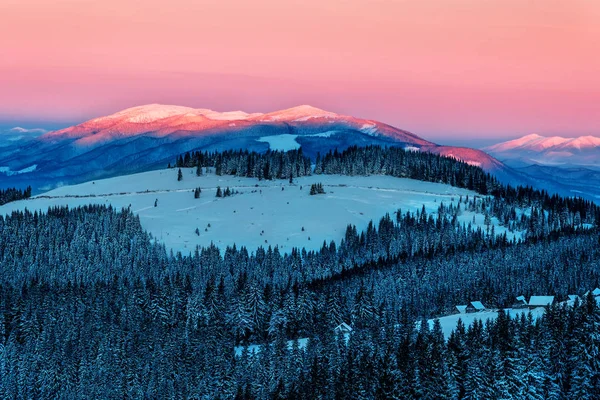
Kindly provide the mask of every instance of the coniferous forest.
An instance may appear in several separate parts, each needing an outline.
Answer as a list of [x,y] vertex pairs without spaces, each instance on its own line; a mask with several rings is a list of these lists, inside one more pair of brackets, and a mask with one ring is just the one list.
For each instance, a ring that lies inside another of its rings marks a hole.
[[[349,224],[342,241],[325,243],[318,252],[299,248],[283,254],[278,248],[199,248],[190,255],[173,254],[143,230],[138,217],[129,209],[116,210],[108,206],[53,208],[44,213],[16,212],[0,218],[0,398],[75,398],[318,399],[600,399],[600,308],[589,290],[600,285],[600,210],[595,204],[578,199],[566,199],[529,188],[504,186],[480,169],[449,158],[373,147],[330,153],[317,159],[314,165],[298,151],[258,154],[245,152],[195,153],[177,160],[176,167],[214,167],[216,173],[270,179],[286,179],[311,174],[388,175],[446,183],[475,190],[481,195],[462,198],[454,205],[440,204],[437,213],[397,211],[371,223],[363,233]],[[466,326],[460,323],[447,339],[438,321],[431,325],[425,320],[453,313],[455,305],[478,299],[495,310],[512,306],[517,295],[553,294],[559,301],[538,318],[526,313],[517,319],[500,310],[495,320]],[[512,236],[496,233],[493,224],[483,228],[458,222],[462,211],[475,211],[497,219]],[[582,296],[571,305],[564,303],[570,293]],[[351,326],[351,334],[336,330],[343,322]]]
[[6,204],[10,202],[30,198],[32,190],[31,187],[27,187],[25,190],[12,188],[4,189],[0,189],[0,206]]

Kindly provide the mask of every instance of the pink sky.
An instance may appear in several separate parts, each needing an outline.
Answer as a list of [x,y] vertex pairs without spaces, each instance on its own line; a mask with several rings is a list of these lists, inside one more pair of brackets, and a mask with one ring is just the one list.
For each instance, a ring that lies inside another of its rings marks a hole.
[[380,120],[430,138],[461,135],[469,137],[513,136],[530,133],[574,135],[587,134],[600,135],[600,56],[600,0],[183,0],[3,0],[0,9],[0,121],[54,121],[72,123],[140,104],[159,102],[224,110],[269,111],[301,104],[310,104],[340,113]]

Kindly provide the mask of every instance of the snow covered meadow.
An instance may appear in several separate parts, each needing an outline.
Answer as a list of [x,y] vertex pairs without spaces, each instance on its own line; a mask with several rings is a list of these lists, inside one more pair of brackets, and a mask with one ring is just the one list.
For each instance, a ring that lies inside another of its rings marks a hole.
[[[208,246],[212,242],[223,250],[227,245],[246,246],[251,252],[259,246],[278,246],[282,252],[290,251],[292,247],[304,247],[308,250],[320,248],[324,241],[341,241],[348,224],[355,224],[359,230],[366,229],[370,220],[376,222],[387,213],[391,215],[398,210],[415,212],[424,205],[428,212],[435,212],[440,204],[456,203],[460,196],[474,196],[474,192],[447,185],[385,176],[359,176],[317,175],[295,179],[292,185],[286,180],[260,181],[256,179],[216,175],[210,171],[199,177],[195,173],[195,169],[183,169],[183,180],[177,181],[177,169],[165,169],[62,187],[26,200],[10,203],[0,207],[0,216],[22,209],[46,211],[48,207],[66,205],[73,207],[88,204],[109,204],[118,208],[127,207],[140,216],[143,227],[170,249],[188,254],[198,246]],[[309,196],[310,184],[322,182],[327,194]],[[229,197],[216,198],[215,194],[218,186],[240,192]],[[464,223],[473,222],[473,213],[463,212],[461,218]],[[480,214],[474,216],[476,224],[484,226],[484,216]],[[193,192],[198,186],[202,190],[200,198],[195,200]],[[496,233],[503,233],[504,227],[495,226]]]

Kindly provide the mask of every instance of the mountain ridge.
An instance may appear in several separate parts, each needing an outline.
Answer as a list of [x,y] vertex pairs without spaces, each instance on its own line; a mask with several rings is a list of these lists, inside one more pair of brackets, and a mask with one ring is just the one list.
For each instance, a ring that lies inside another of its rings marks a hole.
[[[264,137],[282,137],[293,140],[310,156],[336,149],[341,150],[356,145],[400,146],[410,150],[429,152],[459,159],[498,175],[501,180],[514,182],[519,176],[484,151],[469,148],[439,145],[409,132],[378,121],[343,115],[306,105],[265,113],[248,113],[241,111],[219,112],[204,108],[195,108],[172,105],[150,104],[128,108],[107,116],[98,117],[67,128],[46,133],[22,146],[17,145],[0,149],[0,166],[5,171],[22,171],[35,165],[35,170],[19,176],[19,184],[31,184],[33,188],[52,187],[163,167],[182,153],[199,150],[218,151],[241,148],[259,152],[277,150]],[[17,184],[8,174],[0,175],[0,187]]]
[[499,143],[482,149],[487,152],[502,160],[519,160],[533,164],[570,164],[591,165],[600,164],[600,138],[589,135],[572,138],[567,138],[559,136],[548,137],[536,134],[531,134],[516,139]]

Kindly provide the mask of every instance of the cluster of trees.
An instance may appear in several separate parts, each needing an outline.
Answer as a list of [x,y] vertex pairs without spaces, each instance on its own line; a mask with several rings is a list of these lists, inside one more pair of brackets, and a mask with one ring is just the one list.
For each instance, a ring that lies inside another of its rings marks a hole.
[[316,184],[312,184],[310,190],[310,195],[325,194],[325,191],[323,187],[322,183],[314,183]]
[[[518,295],[556,295],[558,301],[600,285],[600,243],[597,206],[580,200],[552,197],[533,189],[498,186],[476,167],[431,155],[418,159],[402,151],[403,163],[433,180],[444,167],[457,185],[473,183],[491,195],[459,198],[452,204],[440,204],[437,213],[399,211],[370,224],[363,233],[349,225],[342,241],[326,243],[317,251],[295,248],[284,254],[276,247],[250,249],[232,246],[222,250],[213,245],[186,255],[171,253],[142,229],[138,218],[128,209],[117,211],[110,207],[50,208],[47,213],[15,212],[0,219],[0,398],[236,398],[240,399],[389,398],[562,398],[596,399],[600,394],[600,319],[596,303],[589,297],[575,308],[553,307],[541,319],[521,318],[514,321],[501,312],[495,322],[460,326],[446,342],[438,324],[414,324],[418,320],[448,314],[456,305],[479,299],[490,307],[509,307]],[[253,153],[229,152],[227,157],[204,153],[188,157],[219,168],[222,173],[253,158]],[[321,174],[361,153],[357,148],[345,153],[331,153],[330,161],[320,161]],[[270,153],[268,157],[255,159],[264,167],[290,169],[275,160],[288,160],[283,153]],[[234,355],[234,345],[260,344],[259,352]],[[348,338],[334,334],[334,328],[344,321],[354,328]],[[463,216],[465,212],[485,214],[484,226],[475,225]],[[395,150],[367,148],[380,153],[379,162],[389,165]],[[492,220],[498,219],[506,229],[496,233]],[[298,338],[309,338],[303,349]],[[359,163],[355,171],[367,173]]]
[[[335,399],[348,398],[371,399],[597,399],[600,395],[600,312],[594,298],[588,297],[583,304],[572,307],[552,307],[542,319],[536,320],[526,314],[514,319],[501,310],[496,319],[483,324],[480,320],[467,327],[460,323],[446,342],[438,319],[432,325],[424,321],[416,331],[414,323],[409,319],[399,324],[391,324],[383,319],[380,324],[353,334],[348,341],[331,334],[318,336],[308,342],[305,351],[298,351],[298,345],[294,343],[290,346],[279,340],[268,346],[262,346],[258,353],[243,353],[234,373],[238,383],[235,392],[229,392],[229,396],[238,398]],[[252,369],[252,377],[245,374],[245,369]]]
[[595,215],[591,217],[600,220],[600,208],[592,202],[579,198],[564,198],[557,195],[550,195],[545,191],[529,187],[505,185],[500,183],[497,179],[477,166],[471,165],[449,157],[441,156],[425,152],[406,151],[396,147],[383,148],[379,146],[358,147],[354,146],[342,152],[335,151],[327,153],[323,158],[318,154],[314,174],[371,175],[383,175],[449,184],[453,186],[473,190],[483,195],[491,195],[497,205],[521,207],[535,205],[554,213],[563,210],[574,213],[578,212],[584,220],[589,212]]
[[[325,246],[318,254],[300,250],[291,255],[280,254],[277,249],[258,249],[254,254],[228,247],[222,255],[216,247],[203,248],[191,256],[171,255],[142,230],[137,217],[127,210],[119,212],[101,205],[74,209],[52,208],[46,215],[20,211],[0,220],[0,370],[0,398],[140,398],[157,396],[173,398],[365,398],[558,398],[596,399],[600,389],[598,354],[600,343],[600,315],[593,299],[586,297],[583,306],[551,308],[542,319],[511,319],[501,311],[495,322],[461,326],[445,341],[439,325],[414,324],[420,318],[474,298],[499,306],[514,300],[515,294],[557,294],[561,300],[568,293],[582,293],[599,282],[600,244],[597,232],[574,231],[556,240],[537,240],[504,247],[452,252],[429,259],[423,256],[390,263],[380,260],[367,263],[359,273],[344,272],[329,279],[308,279],[302,283],[292,279],[297,270],[305,270],[304,263],[323,263],[336,252],[335,246]],[[237,358],[232,348],[239,343],[263,343],[255,354],[246,350]],[[352,324],[353,332],[348,338],[336,336],[333,328],[342,322]],[[434,225],[421,225],[421,214],[410,231],[436,229]],[[295,338],[309,338],[304,349],[300,344]]]
[[[592,202],[579,198],[565,198],[529,187],[503,185],[494,177],[480,168],[455,159],[424,152],[410,152],[397,147],[383,147],[377,146],[359,147],[353,146],[341,152],[336,150],[316,158],[314,174],[369,175],[383,175],[449,184],[453,186],[469,189],[487,197],[483,205],[489,215],[497,218],[506,226],[509,219],[516,220],[517,208],[536,208],[526,211],[532,215],[529,233],[534,236],[544,236],[548,230],[540,220],[547,219],[549,226],[586,223],[590,221],[600,221],[600,208]],[[245,151],[227,151],[222,153],[194,152],[179,156],[176,163],[176,167],[196,167],[201,173],[202,167],[213,167],[217,175],[230,175],[268,179],[290,179],[311,174],[311,162],[300,149],[286,152],[270,151],[263,154]],[[519,229],[516,225],[508,228],[512,230]]]
[[410,178],[425,181],[443,183],[458,187],[470,189],[482,194],[492,193],[502,186],[494,177],[480,168],[451,158],[424,152],[405,151],[403,148],[374,146],[360,147],[353,146],[341,152],[333,150],[323,156],[317,155],[314,174],[337,174],[353,176],[378,175],[387,175],[404,178]]
[[220,198],[223,197],[228,197],[236,193],[237,192],[233,191],[228,187],[227,186],[225,190],[222,190],[220,186],[218,186],[216,192],[216,197]]
[[30,186],[25,189],[26,190],[12,188],[0,189],[0,206],[6,204],[10,202],[30,198],[32,190]]
[[232,175],[242,177],[253,177],[261,180],[284,179],[292,179],[298,177],[311,175],[311,159],[303,155],[302,149],[285,152],[275,151],[268,151],[264,153],[250,152],[246,150],[232,150],[221,152],[189,152],[178,157],[175,164],[176,167],[196,168],[196,172],[199,177],[202,173],[202,168],[214,168],[215,175]]

